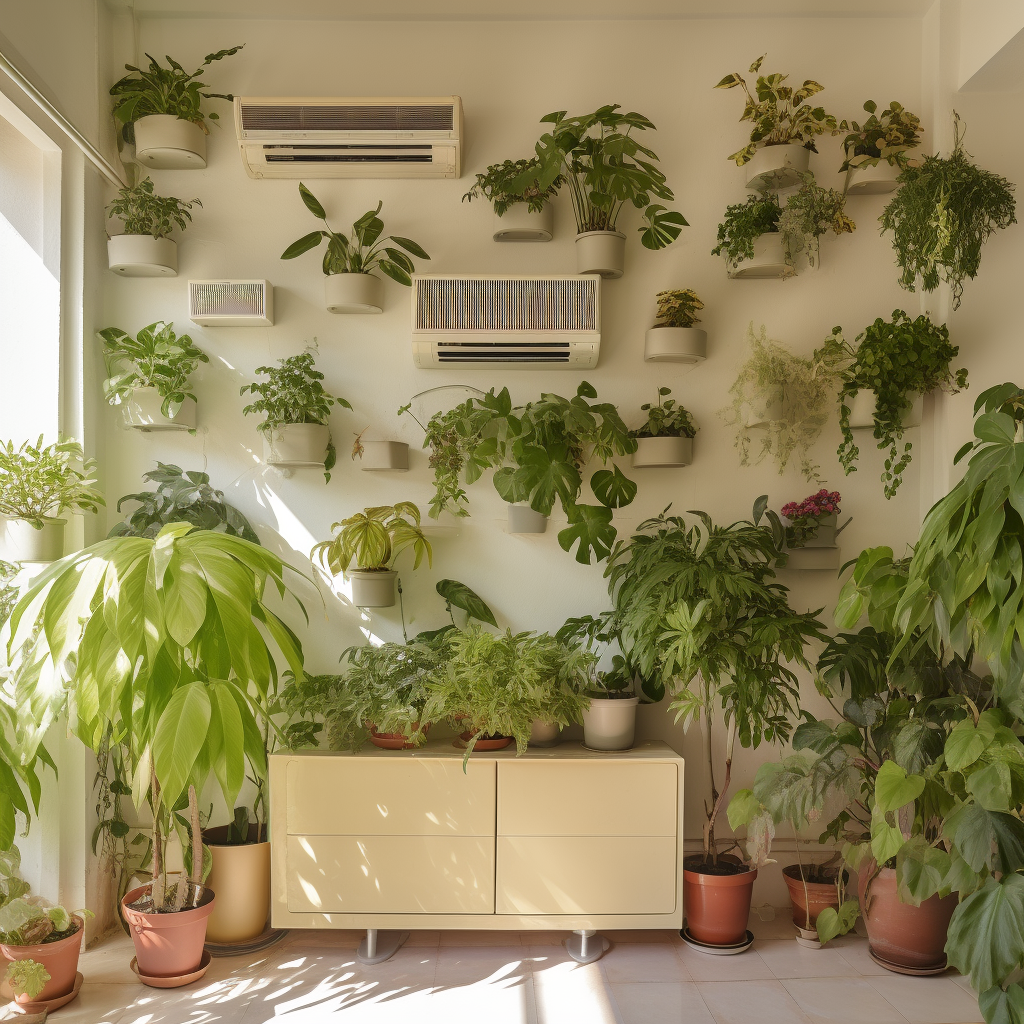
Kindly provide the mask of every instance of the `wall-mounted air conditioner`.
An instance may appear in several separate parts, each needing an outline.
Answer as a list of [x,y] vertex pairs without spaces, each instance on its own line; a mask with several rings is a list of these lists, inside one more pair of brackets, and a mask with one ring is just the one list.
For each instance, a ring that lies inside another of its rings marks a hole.
[[199,326],[273,326],[273,287],[268,280],[190,280],[188,284],[189,292],[189,318]]
[[506,366],[581,369],[597,366],[600,348],[600,276],[592,275],[515,276],[511,275],[414,275],[412,322],[414,363],[420,368],[436,368],[448,365]]
[[234,97],[234,112],[236,131],[244,167],[252,178],[457,178],[461,174],[462,104],[458,96],[420,98],[268,98]]

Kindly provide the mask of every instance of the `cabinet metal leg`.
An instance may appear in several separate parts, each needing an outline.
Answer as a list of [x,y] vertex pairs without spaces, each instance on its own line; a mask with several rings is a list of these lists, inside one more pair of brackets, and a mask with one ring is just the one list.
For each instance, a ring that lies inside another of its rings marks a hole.
[[361,964],[372,965],[381,963],[387,960],[397,952],[409,937],[409,931],[378,931],[378,929],[367,929],[366,938],[362,940],[356,952],[356,958]]
[[564,941],[567,951],[573,959],[582,964],[587,964],[598,961],[610,947],[610,942],[605,938],[596,934],[594,930],[581,929],[576,931]]

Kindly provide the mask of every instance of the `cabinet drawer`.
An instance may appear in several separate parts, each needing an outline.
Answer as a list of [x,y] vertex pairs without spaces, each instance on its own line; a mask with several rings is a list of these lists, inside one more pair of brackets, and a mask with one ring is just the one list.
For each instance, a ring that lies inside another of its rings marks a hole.
[[676,907],[676,839],[665,837],[497,837],[496,914],[629,914],[672,914]]
[[288,836],[287,841],[287,903],[289,912],[359,913],[494,914],[494,839],[486,838],[430,836]]
[[495,761],[471,761],[465,774],[460,757],[451,760],[371,757],[312,757],[293,760],[287,765],[287,834],[296,835],[372,836],[377,835],[493,836],[495,827]]
[[624,761],[530,761],[498,763],[498,834],[518,836],[652,836],[675,837],[679,783],[677,765],[670,763],[632,763]]

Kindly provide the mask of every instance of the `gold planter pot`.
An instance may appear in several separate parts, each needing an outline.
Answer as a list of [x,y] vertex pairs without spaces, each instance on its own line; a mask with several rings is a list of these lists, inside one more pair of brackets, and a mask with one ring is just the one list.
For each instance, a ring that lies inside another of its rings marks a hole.
[[[204,841],[211,849],[213,864],[206,885],[217,892],[216,904],[207,924],[207,941],[218,943],[239,943],[253,940],[265,931],[270,909],[270,842],[251,842],[240,845],[226,845],[227,825],[204,830]],[[251,824],[249,836],[253,841],[257,833],[257,826]]]

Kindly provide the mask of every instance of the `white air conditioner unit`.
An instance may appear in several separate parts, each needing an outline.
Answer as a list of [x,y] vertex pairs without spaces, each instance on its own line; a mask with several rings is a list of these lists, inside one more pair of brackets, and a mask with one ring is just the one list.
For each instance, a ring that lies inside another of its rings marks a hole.
[[188,284],[189,290],[189,318],[198,325],[211,327],[222,326],[273,326],[273,287],[268,280],[190,280]]
[[420,98],[266,98],[234,97],[234,111],[236,131],[244,167],[252,178],[458,178],[461,172],[462,106],[459,96]]
[[597,366],[600,348],[600,276],[592,275],[517,276],[513,275],[413,275],[413,359],[419,368],[436,368],[449,365],[512,366],[523,368],[583,369]]

